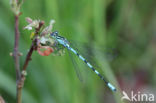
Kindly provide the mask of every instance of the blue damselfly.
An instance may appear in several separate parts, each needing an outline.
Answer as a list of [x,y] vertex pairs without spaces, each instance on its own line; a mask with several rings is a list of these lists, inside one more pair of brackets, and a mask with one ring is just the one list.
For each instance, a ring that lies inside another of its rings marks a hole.
[[85,64],[93,71],[102,79],[105,83],[112,91],[116,91],[116,89],[112,84],[107,81],[106,80],[93,66],[94,65],[89,64],[91,63],[89,62],[80,54],[79,53],[78,51],[71,47],[71,46],[68,40],[65,38],[57,34],[59,33],[56,31],[54,32],[53,32],[49,35],[56,41],[55,44],[57,45],[61,45],[68,49],[68,50],[72,52],[76,55],[83,61],[84,61]]

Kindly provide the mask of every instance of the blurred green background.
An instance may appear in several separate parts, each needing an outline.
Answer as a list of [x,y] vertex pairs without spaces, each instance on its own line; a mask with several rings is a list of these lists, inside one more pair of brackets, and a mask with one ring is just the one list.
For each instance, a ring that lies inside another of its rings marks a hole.
[[[115,85],[118,89],[116,93],[110,91],[106,86],[102,80],[101,80],[92,72],[81,63],[78,62],[80,68],[84,75],[85,83],[80,82],[76,75],[73,65],[67,53],[63,56],[49,56],[45,57],[41,56],[36,52],[33,53],[32,60],[27,69],[28,74],[25,83],[23,93],[23,103],[122,103],[121,98],[122,89],[129,94],[132,90],[136,92],[153,91],[150,93],[156,92],[155,86],[156,84],[156,33],[156,0],[25,0],[21,10],[22,14],[20,17],[20,51],[24,54],[20,59],[21,66],[23,65],[26,54],[31,44],[30,36],[30,32],[22,28],[27,25],[24,17],[30,17],[33,19],[40,19],[45,21],[46,25],[49,25],[49,21],[54,18],[56,22],[53,29],[54,30],[58,30],[62,36],[76,41],[88,43],[90,46],[94,46],[102,48],[109,47],[114,48],[118,55],[112,61],[108,61],[102,53],[95,50],[94,57],[97,64],[101,66],[101,72],[111,83]],[[13,60],[8,54],[13,51],[14,39],[14,17],[9,4],[9,0],[1,0],[0,3],[0,95],[5,99],[6,103],[15,103],[15,96],[16,92],[15,81],[15,70]],[[83,72],[83,68],[86,68]]]

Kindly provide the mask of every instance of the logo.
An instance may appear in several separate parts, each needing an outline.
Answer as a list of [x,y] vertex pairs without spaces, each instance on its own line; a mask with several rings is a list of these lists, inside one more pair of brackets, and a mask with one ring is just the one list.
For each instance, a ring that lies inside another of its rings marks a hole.
[[154,101],[154,94],[150,93],[142,93],[140,92],[134,93],[132,90],[129,96],[128,95],[125,91],[121,92],[123,93],[123,95],[121,99],[122,101],[125,100],[135,102],[139,101],[137,102],[149,102],[147,103],[152,102]]

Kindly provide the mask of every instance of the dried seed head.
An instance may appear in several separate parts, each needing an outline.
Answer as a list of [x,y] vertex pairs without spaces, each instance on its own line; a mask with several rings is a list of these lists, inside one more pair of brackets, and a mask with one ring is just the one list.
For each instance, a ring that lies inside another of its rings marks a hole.
[[29,24],[33,22],[33,20],[29,17],[24,18],[26,19],[26,20]]
[[45,36],[47,34],[51,33],[53,26],[53,25],[55,22],[55,20],[51,20],[49,24],[49,26],[45,27],[41,33],[41,36]]
[[29,24],[28,25],[24,27],[24,29],[31,30],[33,29],[31,28],[38,28],[39,27],[39,23],[43,21],[37,20],[32,20],[31,18],[27,17],[26,20]]
[[18,0],[10,0],[10,2],[11,8],[13,12],[15,15],[19,15],[20,13],[20,8],[22,4],[20,2],[20,4],[16,1]]

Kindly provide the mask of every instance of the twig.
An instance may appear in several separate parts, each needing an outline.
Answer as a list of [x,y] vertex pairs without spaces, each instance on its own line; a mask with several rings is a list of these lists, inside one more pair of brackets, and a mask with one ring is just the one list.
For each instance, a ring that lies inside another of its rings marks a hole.
[[20,0],[22,1],[20,3],[19,0],[14,1],[10,2],[12,3],[11,6],[12,4],[12,9],[15,15],[15,38],[14,47],[13,56],[15,65],[16,73],[16,97],[17,103],[22,103],[22,89],[24,84],[26,69],[31,58],[31,56],[33,52],[33,51],[37,49],[37,44],[36,46],[37,40],[37,36],[39,33],[41,27],[42,27],[44,23],[42,20],[39,24],[39,27],[37,28],[36,29],[35,33],[36,35],[33,41],[32,42],[31,48],[30,49],[27,55],[22,71],[22,72],[21,74],[20,67],[20,61],[19,63],[20,59],[19,56],[20,56],[19,49],[19,40],[20,36],[19,27],[19,17],[21,14],[20,10],[20,6],[22,5],[24,0]]
[[39,26],[40,27],[36,28],[35,35],[36,35],[33,41],[32,40],[32,44],[27,55],[23,66],[21,76],[20,74],[20,79],[18,83],[18,87],[17,85],[18,89],[17,93],[18,91],[17,95],[18,93],[17,98],[17,103],[21,103],[22,99],[22,89],[24,85],[25,78],[26,74],[26,70],[30,60],[31,60],[31,58],[33,51],[37,49],[37,40],[38,42],[37,36],[39,32],[41,27],[43,26],[44,22],[41,21],[39,24]]
[[[37,40],[38,42],[37,36],[35,36],[35,37],[30,48],[25,60],[24,67],[23,65],[23,70],[21,71],[26,71],[26,69],[30,60],[31,60],[31,56],[33,52],[33,51],[37,49]],[[44,22],[42,20],[39,24],[39,26],[40,27],[36,28],[35,35],[39,35],[38,34],[39,32],[41,27],[43,26]]]
[[18,0],[14,1],[12,0],[11,3],[13,4],[11,4],[13,12],[14,12],[15,18],[15,37],[14,48],[13,55],[15,67],[16,73],[16,95],[17,103],[21,103],[21,92],[19,91],[19,87],[18,86],[21,78],[20,65],[20,61],[19,63],[20,60],[19,55],[20,57],[19,48],[19,40],[20,36],[19,27],[19,18],[20,14],[19,1]]
[[15,18],[15,40],[14,47],[14,51],[13,55],[15,63],[16,72],[17,76],[16,74],[17,81],[20,77],[20,71],[19,58],[19,49],[18,51],[19,43],[19,35],[20,37],[19,28],[19,16],[16,15]]
[[19,15],[15,15],[15,36],[14,49],[13,56],[15,64],[16,74],[16,97],[18,102],[16,103],[22,103],[20,101],[22,100],[19,99],[21,94],[18,88],[18,86],[21,76],[20,70],[19,57],[19,48],[18,50],[19,46],[19,39],[20,35],[19,28]]

